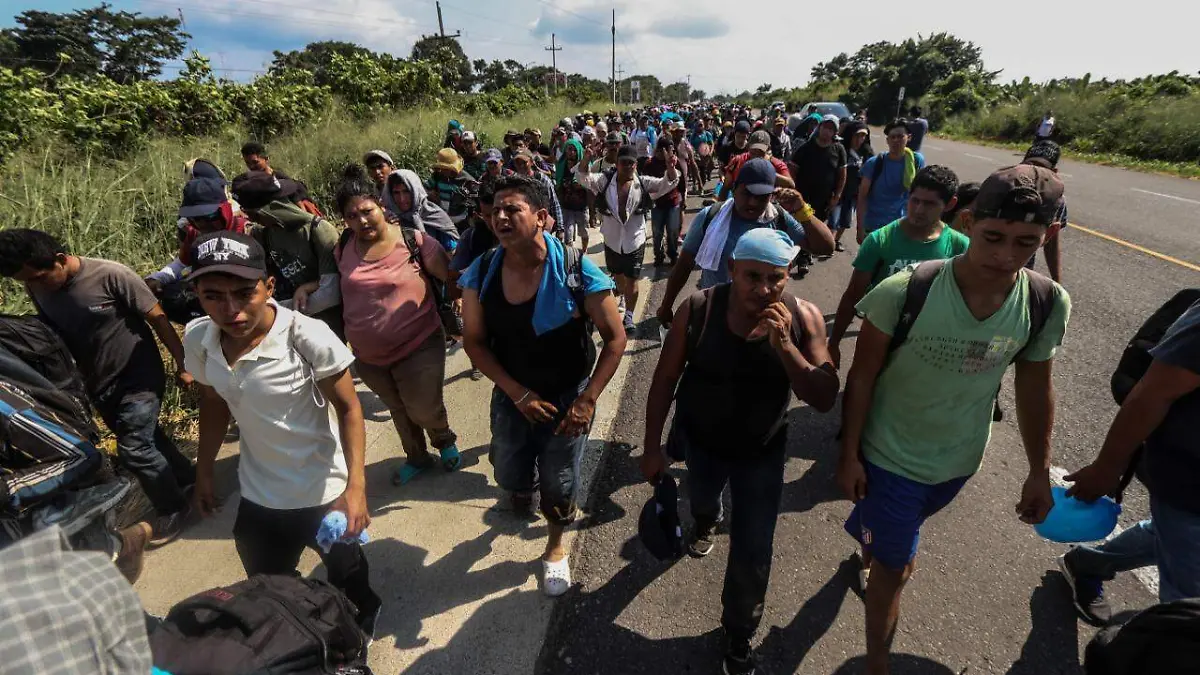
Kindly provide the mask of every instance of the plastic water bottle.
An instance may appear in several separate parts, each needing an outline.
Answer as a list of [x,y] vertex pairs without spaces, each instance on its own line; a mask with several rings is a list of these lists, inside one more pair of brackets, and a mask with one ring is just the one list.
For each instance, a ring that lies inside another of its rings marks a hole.
[[1097,541],[1105,538],[1115,529],[1121,509],[1120,505],[1108,497],[1103,497],[1090,504],[1068,496],[1065,488],[1054,486],[1052,490],[1054,505],[1047,517],[1043,522],[1034,526],[1036,532],[1047,540],[1063,543],[1073,543]]

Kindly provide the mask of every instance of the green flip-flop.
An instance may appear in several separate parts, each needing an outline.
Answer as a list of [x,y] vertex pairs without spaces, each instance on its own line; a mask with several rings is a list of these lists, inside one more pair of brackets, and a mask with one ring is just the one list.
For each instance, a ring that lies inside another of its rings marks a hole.
[[405,463],[393,472],[392,479],[393,485],[405,485],[413,479],[423,471],[425,467],[418,466],[411,463]]

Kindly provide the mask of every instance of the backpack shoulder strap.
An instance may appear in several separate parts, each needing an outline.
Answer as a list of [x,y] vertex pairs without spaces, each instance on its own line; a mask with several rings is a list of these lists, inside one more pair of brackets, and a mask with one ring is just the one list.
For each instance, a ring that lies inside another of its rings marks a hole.
[[721,202],[715,202],[706,208],[704,215],[699,224],[701,240],[702,239],[709,225],[714,219],[716,215],[716,211],[720,208]]
[[581,315],[587,316],[586,307],[586,295],[584,290],[582,260],[582,252],[574,246],[564,246],[564,266],[566,274],[566,285],[578,307]]
[[868,195],[873,191],[884,171],[886,157],[886,153],[879,153],[870,158],[874,160],[871,178],[871,184],[868,189]]
[[416,262],[422,273],[425,273],[425,270],[422,259],[419,246],[416,240],[417,232],[414,228],[401,227],[402,235],[404,243],[413,259]]
[[1048,277],[1035,271],[1025,270],[1028,280],[1028,308],[1030,320],[1030,329],[1026,343],[1014,357],[1014,361],[1021,359],[1043,330],[1053,309],[1058,293],[1054,282]]
[[904,343],[927,299],[934,280],[946,264],[947,260],[933,260],[919,263],[913,272],[907,287],[900,317],[894,329],[888,352],[892,353]]
[[686,354],[690,357],[695,351],[702,337],[708,322],[712,304],[712,295],[715,287],[711,287],[698,293],[694,293],[688,298],[689,316],[687,327],[686,341],[687,345]]
[[344,251],[351,241],[354,235],[352,230],[348,227],[340,233],[338,241],[335,247],[335,258],[337,258],[339,262]]

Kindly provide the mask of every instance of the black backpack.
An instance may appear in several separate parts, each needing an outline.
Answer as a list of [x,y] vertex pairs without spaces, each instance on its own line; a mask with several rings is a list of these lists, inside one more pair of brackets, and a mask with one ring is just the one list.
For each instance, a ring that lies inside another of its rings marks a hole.
[[1160,342],[1174,323],[1193,305],[1200,300],[1200,288],[1183,289],[1165,303],[1146,320],[1127,345],[1111,378],[1110,384],[1113,397],[1118,404],[1122,404],[1137,383],[1145,375],[1153,359],[1149,352]]
[[[1149,351],[1159,344],[1173,324],[1191,307],[1200,300],[1200,287],[1181,290],[1147,318],[1127,345],[1110,380],[1110,387],[1114,400],[1119,404],[1123,404],[1128,395],[1148,370],[1153,360]],[[1135,451],[1126,470],[1122,476],[1115,498],[1118,503],[1122,501],[1124,491],[1136,475],[1144,448],[1144,444]]]
[[91,425],[90,405],[86,388],[74,359],[59,335],[52,327],[37,316],[0,314],[0,348],[36,373],[37,377],[18,365],[0,363],[0,376],[19,385],[39,403],[47,407],[60,417],[83,421],[84,428]]
[[310,675],[370,673],[364,664],[367,639],[355,620],[357,608],[337,589],[323,581],[287,575],[259,575],[227,587],[210,589],[178,603],[149,637],[154,665],[175,675]]
[[1153,606],[1137,614],[1124,624],[1107,627],[1098,632],[1085,648],[1084,668],[1087,675],[1139,675],[1146,674],[1195,675],[1200,674],[1200,610],[1200,598],[1192,598]]

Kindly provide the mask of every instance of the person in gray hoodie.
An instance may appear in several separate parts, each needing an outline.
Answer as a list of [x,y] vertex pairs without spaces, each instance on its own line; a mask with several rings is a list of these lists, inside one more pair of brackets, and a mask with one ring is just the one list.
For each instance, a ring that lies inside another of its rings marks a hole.
[[439,206],[430,200],[425,187],[415,172],[405,169],[397,169],[388,175],[382,197],[385,210],[404,227],[409,227],[431,235],[449,252],[453,252],[459,239],[458,229],[448,214]]

